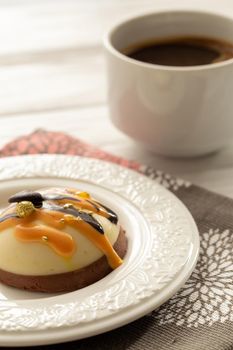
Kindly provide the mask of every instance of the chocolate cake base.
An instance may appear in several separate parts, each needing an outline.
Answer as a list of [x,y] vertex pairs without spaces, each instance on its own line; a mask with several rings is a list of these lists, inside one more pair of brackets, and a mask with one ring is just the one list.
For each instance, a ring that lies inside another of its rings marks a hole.
[[[54,293],[59,292],[68,292],[80,289],[96,282],[101,279],[112,271],[105,256],[103,256],[95,262],[83,268],[73,271],[65,273],[49,275],[36,276],[26,275],[22,275],[16,274],[9,272],[0,269],[0,282],[1,282],[7,285],[21,289],[38,292]],[[114,249],[121,258],[124,258],[127,250],[127,240],[124,229],[121,229],[117,240],[114,245]]]

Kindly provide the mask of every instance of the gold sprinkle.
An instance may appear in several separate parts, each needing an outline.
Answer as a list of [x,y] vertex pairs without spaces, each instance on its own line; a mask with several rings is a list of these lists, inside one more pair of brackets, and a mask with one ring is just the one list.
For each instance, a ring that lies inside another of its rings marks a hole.
[[85,210],[79,211],[82,213],[90,214],[94,214],[93,211],[84,209]]
[[16,212],[17,216],[21,217],[22,218],[26,217],[30,215],[34,212],[35,208],[32,202],[28,201],[23,201],[16,204]]
[[43,237],[42,235],[42,240],[44,241],[48,241],[48,237],[44,235]]
[[75,221],[76,218],[72,215],[68,214],[65,214],[64,216],[64,220],[67,221]]
[[90,197],[89,193],[85,192],[76,192],[75,195],[76,195],[83,198],[90,198]]
[[67,203],[62,207],[65,209],[73,208],[74,207],[71,203]]

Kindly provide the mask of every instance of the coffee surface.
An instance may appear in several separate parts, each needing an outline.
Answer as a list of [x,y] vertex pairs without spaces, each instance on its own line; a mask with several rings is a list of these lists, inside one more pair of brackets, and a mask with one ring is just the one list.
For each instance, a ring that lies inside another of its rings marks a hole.
[[152,42],[145,42],[130,48],[126,52],[127,56],[139,61],[168,66],[189,66],[204,65],[224,61],[233,58],[233,44],[223,41],[215,39],[192,37],[183,37],[179,38],[175,38],[160,40]]

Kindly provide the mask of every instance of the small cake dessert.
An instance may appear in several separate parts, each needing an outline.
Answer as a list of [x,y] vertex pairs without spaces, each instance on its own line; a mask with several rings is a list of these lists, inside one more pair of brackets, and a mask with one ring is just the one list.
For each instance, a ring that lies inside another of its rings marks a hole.
[[21,192],[9,198],[10,205],[0,214],[0,281],[14,287],[31,291],[52,293],[73,291],[87,286],[99,280],[121,265],[127,250],[127,239],[123,228],[119,225],[117,215],[110,209],[91,197],[88,193],[69,188],[51,188],[31,192]]

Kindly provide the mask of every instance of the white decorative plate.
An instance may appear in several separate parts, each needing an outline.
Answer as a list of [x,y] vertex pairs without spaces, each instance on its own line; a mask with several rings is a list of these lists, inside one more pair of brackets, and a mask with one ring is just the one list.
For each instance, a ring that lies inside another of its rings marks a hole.
[[135,172],[113,164],[97,160],[70,156],[55,155],[37,155],[6,158],[0,160],[0,207],[5,206],[10,195],[17,191],[29,188],[33,189],[49,186],[70,186],[79,188],[90,192],[101,201],[115,210],[118,214],[122,225],[126,230],[129,242],[129,248],[123,265],[98,282],[81,290],[70,293],[55,295],[31,293],[0,285],[0,346],[19,346],[49,344],[83,338],[108,331],[132,321],[146,314],[159,306],[174,294],[185,282],[194,268],[197,259],[199,247],[199,235],[193,219],[183,204],[171,193],[155,182]]

